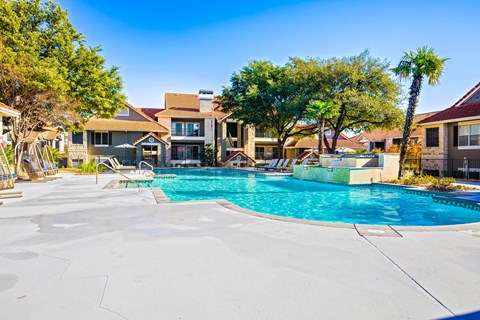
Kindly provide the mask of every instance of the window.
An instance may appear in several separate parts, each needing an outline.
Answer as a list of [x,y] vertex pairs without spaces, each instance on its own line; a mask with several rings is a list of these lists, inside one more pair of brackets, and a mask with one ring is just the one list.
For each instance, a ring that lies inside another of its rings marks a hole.
[[227,137],[237,138],[238,137],[238,133],[237,129],[238,129],[237,123],[227,123]]
[[121,109],[117,114],[117,116],[129,116],[129,109]]
[[109,144],[109,133],[107,132],[95,132],[94,135],[94,145],[97,146],[108,146]]
[[265,157],[265,151],[264,147],[255,147],[255,159],[264,159]]
[[83,133],[81,132],[77,133],[72,133],[72,144],[83,144]]
[[187,123],[186,126],[187,130],[186,135],[189,136],[199,136],[200,126],[200,124],[198,123]]
[[199,160],[199,146],[197,145],[187,145],[186,148],[186,159],[189,160]]
[[175,136],[202,136],[200,130],[200,123],[193,122],[189,123],[181,122],[172,122],[172,135]]
[[480,124],[474,124],[470,125],[462,125],[458,126],[458,146],[461,147],[479,147],[480,145]]
[[401,145],[402,139],[394,138],[396,139],[393,139],[392,143],[396,145]]
[[172,160],[199,160],[200,156],[199,151],[200,149],[198,145],[179,145],[175,146],[172,146],[172,150],[171,155]]
[[184,160],[185,156],[185,147],[183,146],[172,146],[172,154],[171,156],[172,160]]
[[270,130],[263,128],[256,128],[255,131],[255,137],[260,138],[273,138],[274,136],[273,132]]
[[266,152],[265,159],[267,160],[271,160],[277,158],[278,158],[278,156],[277,147],[266,147]]
[[183,127],[184,123],[180,122],[172,122],[172,135],[177,136],[182,136],[183,134]]
[[439,145],[439,128],[427,128],[426,131],[426,147],[438,147]]

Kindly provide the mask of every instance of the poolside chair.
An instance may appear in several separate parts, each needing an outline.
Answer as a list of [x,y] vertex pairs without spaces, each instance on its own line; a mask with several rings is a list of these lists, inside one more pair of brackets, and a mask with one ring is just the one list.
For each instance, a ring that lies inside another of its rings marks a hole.
[[308,158],[303,159],[303,160],[301,164],[302,165],[307,165],[310,160],[310,158],[306,157]]
[[118,160],[114,157],[112,157],[108,159],[110,163],[115,170],[120,170],[118,171],[125,170],[134,170],[137,168],[134,166],[125,166],[120,164]]
[[272,159],[268,166],[259,166],[254,168],[257,170],[261,169],[263,170],[267,170],[268,168],[272,168],[276,166],[278,161],[280,160],[278,159]]
[[286,166],[279,171],[289,171],[293,172],[293,169],[298,160],[296,157],[295,159],[293,159],[289,167],[286,167]]
[[286,169],[287,166],[290,160],[288,159],[284,159],[283,163],[279,163],[276,167],[271,169],[272,170],[282,171],[282,170]]

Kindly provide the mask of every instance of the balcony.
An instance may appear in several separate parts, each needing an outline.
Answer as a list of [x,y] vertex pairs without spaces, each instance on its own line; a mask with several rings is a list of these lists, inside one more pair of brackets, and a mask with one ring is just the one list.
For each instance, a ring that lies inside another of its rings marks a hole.
[[190,129],[186,128],[180,129],[172,128],[172,136],[192,137],[204,137],[204,131],[200,129]]
[[184,128],[180,129],[176,128],[172,128],[171,135],[171,140],[174,141],[203,141],[205,140],[204,131],[203,129],[198,129]]

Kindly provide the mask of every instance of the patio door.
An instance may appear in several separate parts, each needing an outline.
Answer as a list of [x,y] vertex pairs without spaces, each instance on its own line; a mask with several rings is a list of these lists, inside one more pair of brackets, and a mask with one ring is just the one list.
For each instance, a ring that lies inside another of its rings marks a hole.
[[144,161],[150,164],[155,167],[158,167],[158,163],[159,147],[158,145],[143,145],[142,148],[142,161]]

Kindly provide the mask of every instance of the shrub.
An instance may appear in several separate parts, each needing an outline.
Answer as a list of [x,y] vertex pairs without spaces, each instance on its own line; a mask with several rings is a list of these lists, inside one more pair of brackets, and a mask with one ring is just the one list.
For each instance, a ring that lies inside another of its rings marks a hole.
[[10,145],[8,145],[4,147],[4,151],[6,155],[7,159],[7,161],[11,164],[13,164],[14,152],[13,147]]
[[439,178],[431,176],[426,175],[420,176],[416,176],[412,175],[401,179],[395,179],[390,181],[390,183],[398,184],[411,185],[419,186],[424,187],[428,190],[441,191],[451,191],[453,190],[464,189],[460,186],[454,185],[455,179],[453,178]]
[[363,149],[358,149],[354,152],[357,154],[364,154],[368,152],[366,148],[361,148]]
[[[97,163],[96,163],[93,161],[92,161],[88,163],[81,163],[79,167],[81,173],[84,174],[91,174],[96,172]],[[102,173],[105,169],[105,167],[103,166],[99,166],[98,168],[98,172]]]
[[201,155],[201,165],[203,166],[207,166],[211,167],[216,166],[216,155],[217,151],[215,147],[211,145],[206,145],[203,150],[202,154]]

